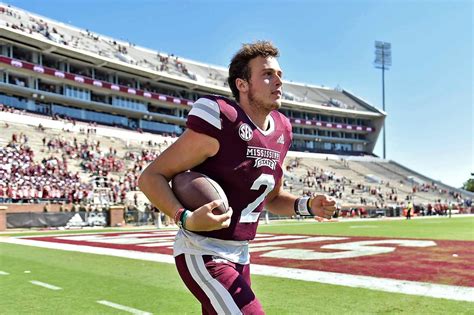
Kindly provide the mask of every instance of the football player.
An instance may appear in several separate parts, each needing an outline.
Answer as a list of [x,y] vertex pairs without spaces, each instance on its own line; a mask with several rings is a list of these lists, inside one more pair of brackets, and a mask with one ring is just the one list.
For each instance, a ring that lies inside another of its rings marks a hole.
[[[313,216],[319,220],[330,219],[335,210],[335,201],[324,195],[310,197],[299,197],[282,190],[282,165],[292,140],[292,128],[288,119],[278,111],[282,100],[282,71],[277,60],[280,52],[268,41],[259,41],[251,44],[244,44],[230,62],[228,82],[235,100],[219,96],[206,96],[197,100],[188,115],[186,131],[176,141],[145,169],[139,180],[139,187],[156,207],[174,219],[180,227],[174,245],[175,262],[180,276],[188,288],[201,303],[203,314],[264,314],[263,308],[251,288],[248,243],[255,237],[260,213],[264,207],[275,214],[285,216]],[[212,210],[223,201],[215,200],[197,209],[184,209],[170,188],[169,181],[177,174],[187,170],[203,173],[219,183],[227,195],[231,209],[223,214],[213,214]]]

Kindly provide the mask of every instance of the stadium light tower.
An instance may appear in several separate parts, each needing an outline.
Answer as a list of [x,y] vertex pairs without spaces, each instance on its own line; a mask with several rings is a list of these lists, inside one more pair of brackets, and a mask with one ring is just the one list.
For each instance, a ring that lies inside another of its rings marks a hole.
[[[385,73],[384,75],[385,70],[389,70],[389,68],[392,64],[391,51],[391,44],[387,42],[375,41],[375,57],[374,66],[377,68],[382,69],[382,86],[383,108],[384,113],[385,111]],[[383,129],[383,158],[386,159],[386,131],[385,120],[384,118]]]

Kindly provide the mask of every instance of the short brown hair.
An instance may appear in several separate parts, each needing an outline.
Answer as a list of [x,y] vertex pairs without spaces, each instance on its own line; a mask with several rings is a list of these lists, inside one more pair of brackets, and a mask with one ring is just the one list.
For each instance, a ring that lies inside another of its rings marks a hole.
[[269,41],[259,41],[249,44],[243,44],[242,48],[234,55],[229,66],[229,72],[228,83],[234,97],[238,101],[240,101],[239,91],[237,88],[235,81],[238,77],[247,81],[248,81],[251,75],[250,71],[249,62],[253,59],[260,56],[265,58],[270,57],[278,57],[279,53],[278,49]]

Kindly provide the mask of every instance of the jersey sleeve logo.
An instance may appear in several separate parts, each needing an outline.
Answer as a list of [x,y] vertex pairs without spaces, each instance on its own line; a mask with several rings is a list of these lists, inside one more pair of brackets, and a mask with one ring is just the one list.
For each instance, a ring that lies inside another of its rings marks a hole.
[[246,141],[250,141],[253,137],[253,132],[251,128],[248,124],[244,123],[239,127],[239,135],[242,140]]
[[192,108],[188,115],[193,115],[198,117],[220,130],[222,129],[222,124],[220,118],[220,109],[218,103],[212,100],[205,98],[200,98],[194,103]]
[[280,144],[284,144],[285,142],[283,133],[277,140],[277,143]]

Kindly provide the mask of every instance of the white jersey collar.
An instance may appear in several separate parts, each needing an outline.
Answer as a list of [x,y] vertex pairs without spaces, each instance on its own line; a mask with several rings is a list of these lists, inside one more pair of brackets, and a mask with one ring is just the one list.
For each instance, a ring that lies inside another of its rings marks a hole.
[[271,134],[275,129],[275,122],[271,114],[271,112],[267,117],[269,125],[269,126],[267,130],[263,130],[260,128],[259,128],[257,124],[253,122],[253,120],[242,110],[244,113],[257,129],[265,136],[267,136]]

